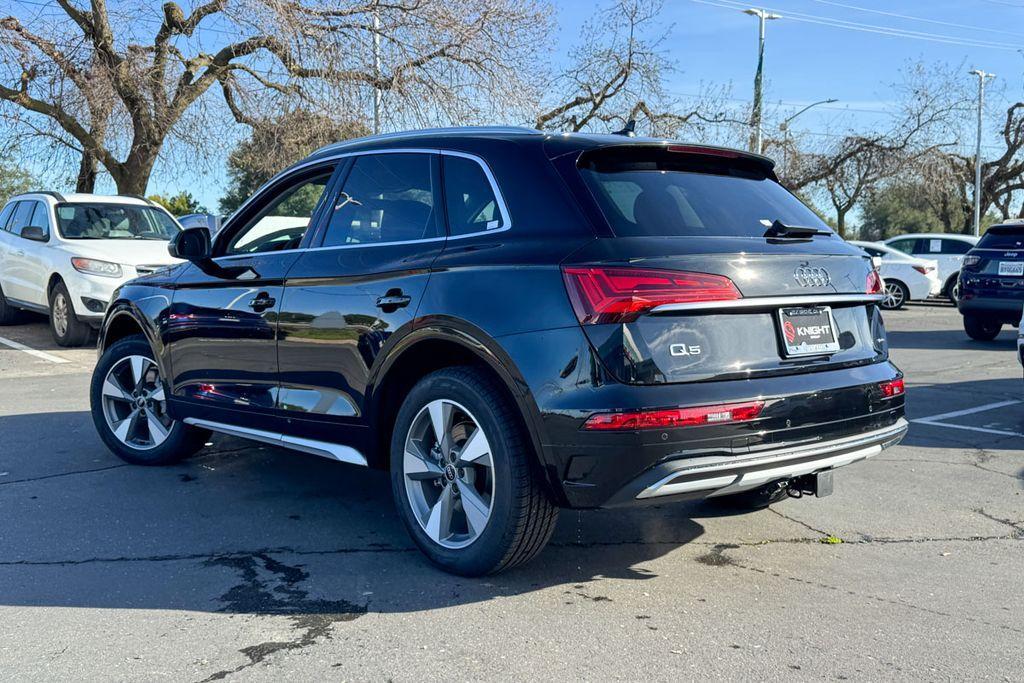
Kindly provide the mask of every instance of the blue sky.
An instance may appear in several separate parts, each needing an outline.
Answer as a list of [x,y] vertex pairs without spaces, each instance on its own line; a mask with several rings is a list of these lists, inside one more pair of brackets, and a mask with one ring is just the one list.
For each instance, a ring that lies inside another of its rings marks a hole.
[[[835,98],[840,102],[810,111],[801,117],[799,126],[813,133],[834,134],[838,116],[845,124],[866,128],[883,119],[894,97],[888,85],[900,78],[900,70],[912,61],[943,62],[955,67],[964,64],[963,79],[970,81],[965,69],[978,67],[997,74],[990,103],[993,111],[1024,96],[1024,56],[1015,46],[1024,46],[1024,0],[934,0],[927,2],[889,0],[770,0],[764,6],[784,16],[767,24],[766,101],[794,108],[822,99]],[[666,0],[662,24],[670,31],[663,48],[679,69],[669,83],[670,94],[681,98],[699,91],[703,85],[731,85],[733,98],[750,98],[756,55],[757,19],[743,14],[732,0]],[[217,172],[194,177],[185,176],[163,177],[158,168],[149,189],[154,193],[187,189],[209,207],[215,207],[224,187],[224,175]],[[595,6],[595,0],[555,0],[559,25],[559,46],[553,59],[561,61]]]

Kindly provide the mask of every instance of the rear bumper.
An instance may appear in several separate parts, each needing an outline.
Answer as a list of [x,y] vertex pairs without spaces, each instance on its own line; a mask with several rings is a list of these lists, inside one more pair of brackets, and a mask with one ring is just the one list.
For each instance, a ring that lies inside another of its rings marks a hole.
[[975,293],[965,289],[962,293],[962,297],[958,304],[959,311],[963,314],[971,314],[988,316],[998,320],[1003,323],[1016,325],[1020,323],[1024,301],[1024,291],[1014,298],[1003,296],[996,297]]
[[906,434],[909,425],[904,418],[899,418],[893,425],[867,433],[841,438],[762,451],[739,457],[722,457],[690,458],[662,463],[628,484],[607,502],[606,507],[626,505],[647,499],[661,500],[668,496],[681,498],[690,497],[708,497],[731,494],[759,487],[771,482],[833,469],[875,456],[887,448],[897,444]]

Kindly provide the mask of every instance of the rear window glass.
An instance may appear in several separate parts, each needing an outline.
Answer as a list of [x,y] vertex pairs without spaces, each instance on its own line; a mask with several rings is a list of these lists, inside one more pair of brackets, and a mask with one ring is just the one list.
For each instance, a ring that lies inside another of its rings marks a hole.
[[1011,250],[1016,249],[1024,249],[1024,226],[1020,229],[1006,232],[1002,231],[995,232],[991,231],[986,232],[981,238],[978,244],[978,248]]
[[655,150],[637,150],[581,161],[580,171],[616,236],[686,236],[761,237],[776,219],[789,226],[829,230],[828,226],[812,211],[793,195],[750,162]]

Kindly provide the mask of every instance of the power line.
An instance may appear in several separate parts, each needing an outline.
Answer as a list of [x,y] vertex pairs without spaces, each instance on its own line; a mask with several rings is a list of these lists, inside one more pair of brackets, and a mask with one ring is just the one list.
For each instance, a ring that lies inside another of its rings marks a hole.
[[963,24],[907,15],[870,8],[866,8],[839,2],[832,0],[810,0],[813,2],[868,13],[921,22],[970,30],[1003,34],[1020,38],[1024,38],[1024,34],[997,29]]
[[[1016,44],[987,42],[942,34],[937,34],[843,20],[797,12],[764,7],[764,9],[785,14],[786,18],[794,21],[840,28],[862,32],[922,40],[940,43],[1001,50],[1006,51],[1016,51],[1020,48]],[[747,5],[730,0],[691,0],[692,2],[734,10],[744,9]]]

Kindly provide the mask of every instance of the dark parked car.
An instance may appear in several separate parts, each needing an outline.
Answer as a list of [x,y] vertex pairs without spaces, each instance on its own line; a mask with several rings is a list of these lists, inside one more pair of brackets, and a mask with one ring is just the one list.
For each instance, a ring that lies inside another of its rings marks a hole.
[[881,284],[865,253],[847,244],[779,184],[767,158],[728,149],[610,135],[552,135],[516,128],[478,128],[384,135],[325,147],[273,179],[235,213],[212,242],[204,228],[184,230],[169,249],[189,263],[129,283],[116,292],[102,329],[92,391],[93,421],[107,445],[126,461],[143,464],[171,463],[199,449],[211,430],[390,471],[398,510],[416,544],[439,566],[467,576],[499,571],[532,558],[550,537],[559,507],[611,507],[718,495],[763,506],[788,494],[828,494],[832,469],[878,454],[906,432],[902,373],[890,363],[880,312]]
[[991,226],[964,258],[960,278],[960,296],[958,308],[962,314],[965,331],[972,339],[987,341],[994,339],[999,333],[1003,324],[1020,325],[1024,303],[1024,223],[1011,223]]

